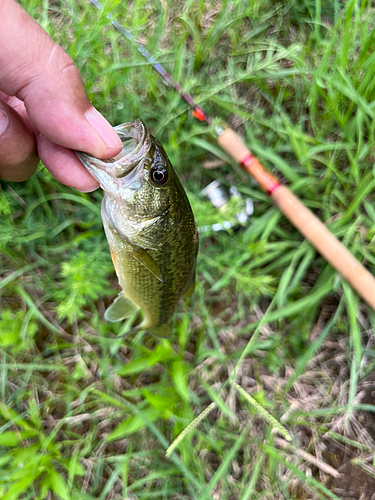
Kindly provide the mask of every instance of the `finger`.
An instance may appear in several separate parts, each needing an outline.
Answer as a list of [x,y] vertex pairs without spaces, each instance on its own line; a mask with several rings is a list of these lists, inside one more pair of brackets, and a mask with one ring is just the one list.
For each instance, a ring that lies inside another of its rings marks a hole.
[[0,56],[0,87],[7,95],[14,95],[24,102],[31,120],[41,133],[52,142],[67,148],[80,150],[102,159],[112,157],[121,150],[122,143],[110,125],[104,118],[91,104],[84,89],[80,73],[71,59],[60,46],[56,45],[43,29],[26,14],[21,7],[12,0],[1,0],[0,5],[0,18],[2,22],[0,33],[0,45],[2,49]]
[[11,107],[20,115],[22,119],[26,124],[34,133],[35,136],[38,132],[37,129],[34,127],[29,118],[25,107],[23,102],[15,97],[16,96],[9,96],[3,92],[1,90],[0,93],[0,100],[4,101],[7,105]]
[[85,169],[72,150],[57,145],[51,142],[43,136],[37,136],[38,152],[40,159],[46,167],[58,181],[68,186],[73,187],[83,192],[89,192],[93,191],[99,187],[98,183]]
[[36,146],[33,133],[15,110],[4,102],[0,100],[0,178],[4,180],[18,182],[26,180],[33,175],[39,162],[39,159],[36,153]]
[[11,107],[16,110],[26,124],[35,134],[37,143],[38,155],[46,167],[54,176],[60,182],[68,186],[74,187],[83,192],[90,192],[98,188],[99,184],[86,170],[73,152],[66,148],[57,145],[51,142],[39,133],[30,121],[23,102],[15,97],[8,96],[4,93],[0,91],[0,99],[4,100]]

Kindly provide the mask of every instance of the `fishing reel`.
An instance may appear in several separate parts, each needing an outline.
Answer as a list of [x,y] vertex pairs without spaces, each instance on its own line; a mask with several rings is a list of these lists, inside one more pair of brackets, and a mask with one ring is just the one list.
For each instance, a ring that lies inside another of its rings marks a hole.
[[208,199],[214,207],[220,211],[221,215],[221,219],[226,215],[225,220],[208,225],[204,225],[198,226],[199,233],[208,233],[212,231],[216,232],[228,230],[236,230],[244,226],[254,212],[254,205],[251,198],[244,198],[238,189],[234,185],[229,188],[223,185],[217,180],[212,182],[201,191],[200,195]]

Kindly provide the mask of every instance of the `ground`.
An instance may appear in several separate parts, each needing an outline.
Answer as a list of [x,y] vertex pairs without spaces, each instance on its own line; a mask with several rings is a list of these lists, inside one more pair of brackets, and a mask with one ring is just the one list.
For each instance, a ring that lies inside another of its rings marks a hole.
[[[236,186],[243,200],[251,198],[255,211],[243,227],[217,232],[206,228],[200,235],[196,290],[189,304],[179,306],[171,338],[163,341],[142,332],[121,338],[134,320],[112,325],[103,320],[104,310],[119,291],[100,220],[100,192],[84,194],[58,184],[42,166],[31,180],[20,184],[1,183],[0,202],[0,331],[0,495],[3,500],[30,499],[92,500],[149,499],[247,500],[252,499],[371,499],[375,492],[374,440],[374,314],[286,220],[263,192],[217,146],[213,125],[225,120],[241,135],[254,153],[312,210],[368,269],[375,275],[374,69],[374,13],[371,1],[323,2],[318,0],[229,2],[105,2],[105,14],[82,0],[33,0],[21,3],[70,54],[81,71],[90,100],[114,125],[141,117],[164,146],[187,191],[199,228],[233,217],[241,200],[233,200],[224,215],[199,194],[215,178],[225,187]],[[139,53],[113,29],[105,16],[112,11],[216,120],[211,128],[198,123],[173,88],[166,86]]]

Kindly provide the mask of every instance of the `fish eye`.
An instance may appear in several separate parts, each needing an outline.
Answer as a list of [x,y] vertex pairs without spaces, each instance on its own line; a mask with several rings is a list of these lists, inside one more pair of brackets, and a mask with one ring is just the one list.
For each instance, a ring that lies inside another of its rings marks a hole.
[[166,183],[168,179],[168,174],[167,170],[163,166],[159,164],[151,168],[150,176],[152,181],[156,184],[158,185],[162,185]]

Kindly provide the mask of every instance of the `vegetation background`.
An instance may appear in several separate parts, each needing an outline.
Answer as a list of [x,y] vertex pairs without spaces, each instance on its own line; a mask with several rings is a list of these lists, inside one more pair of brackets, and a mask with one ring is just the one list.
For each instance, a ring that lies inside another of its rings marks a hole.
[[[195,121],[176,91],[164,85],[148,63],[110,26],[105,13],[113,13],[212,115],[227,121],[243,136],[251,149],[269,168],[273,169],[375,275],[375,170],[374,166],[375,122],[375,10],[370,0],[289,0],[103,1],[106,11],[100,13],[85,0],[21,0],[23,6],[74,59],[81,72],[90,100],[114,125],[141,117],[164,145],[187,190],[200,228],[232,217],[241,202],[235,198],[224,215],[199,194],[214,178],[254,202],[254,214],[240,230],[201,232],[196,293],[189,308],[183,305],[176,315],[172,338],[160,341],[145,333],[117,339],[131,324],[106,324],[102,314],[118,289],[100,219],[101,191],[85,195],[57,183],[42,165],[35,177],[21,184],[0,183],[0,227],[0,496],[3,500],[30,499],[94,500],[147,499],[375,499],[374,428],[375,355],[374,336],[375,316],[271,204],[267,196],[218,149],[212,130]],[[182,437],[168,457],[164,454],[172,441],[199,415],[195,428]]]

